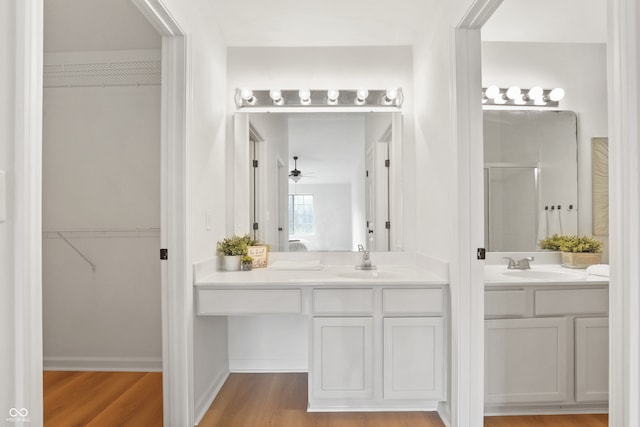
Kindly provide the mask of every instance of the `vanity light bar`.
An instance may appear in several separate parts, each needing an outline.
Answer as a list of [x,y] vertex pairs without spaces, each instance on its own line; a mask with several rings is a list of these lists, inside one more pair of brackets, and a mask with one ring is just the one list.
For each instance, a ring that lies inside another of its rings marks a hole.
[[529,89],[522,89],[516,86],[505,88],[500,88],[497,86],[490,86],[482,89],[482,101],[483,105],[515,107],[522,107],[526,106],[533,107],[559,107],[559,101],[564,98],[565,93],[562,88],[546,89],[539,87],[533,87]]
[[234,99],[237,109],[254,108],[302,107],[371,107],[375,108],[386,107],[401,107],[404,99],[402,90],[398,88],[383,90],[360,89],[354,90],[349,89],[311,90],[307,89],[283,90],[278,89],[264,90],[253,90],[244,88],[236,90]]

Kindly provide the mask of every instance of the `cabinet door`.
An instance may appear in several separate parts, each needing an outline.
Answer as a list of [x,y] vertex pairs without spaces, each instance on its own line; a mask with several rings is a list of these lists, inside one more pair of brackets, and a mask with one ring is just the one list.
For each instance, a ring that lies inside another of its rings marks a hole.
[[583,402],[608,401],[608,373],[609,365],[608,342],[608,318],[582,318],[576,319],[576,402]]
[[485,402],[489,404],[516,403],[561,402],[567,400],[567,318],[528,318],[526,319],[507,319],[485,320]]
[[443,319],[439,317],[430,318],[384,318],[384,399],[419,399],[444,400],[443,392],[444,366]]
[[373,320],[370,316],[366,318],[313,318],[312,355],[313,359],[309,376],[314,397],[332,399],[345,399],[354,398],[358,399],[373,398]]

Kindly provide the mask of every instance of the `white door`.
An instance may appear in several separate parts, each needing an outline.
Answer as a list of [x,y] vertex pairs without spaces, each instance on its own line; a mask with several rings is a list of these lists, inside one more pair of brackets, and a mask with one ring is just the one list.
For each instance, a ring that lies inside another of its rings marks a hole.
[[313,397],[321,399],[365,399],[373,397],[373,321],[372,317],[352,318],[328,318],[313,318],[312,360],[309,378]]
[[608,391],[609,343],[609,327],[607,317],[581,318],[575,320],[576,348],[576,402],[595,402],[599,401],[606,402],[609,396]]
[[419,399],[444,400],[444,364],[443,319],[439,317],[426,317],[422,318],[384,318],[384,360],[383,364],[384,378],[384,399]]
[[527,318],[525,319],[498,319],[485,321],[485,403],[490,404],[517,403],[559,402],[567,400],[567,318]]

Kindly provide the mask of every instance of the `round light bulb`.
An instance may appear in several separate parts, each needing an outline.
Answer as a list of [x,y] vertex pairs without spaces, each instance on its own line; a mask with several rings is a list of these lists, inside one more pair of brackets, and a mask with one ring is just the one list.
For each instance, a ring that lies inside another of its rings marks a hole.
[[242,89],[241,92],[241,98],[247,101],[249,101],[253,96],[253,91],[250,89]]
[[310,103],[310,97],[311,95],[310,90],[306,89],[303,89],[299,90],[299,96],[301,103],[306,104]]
[[270,94],[271,99],[274,101],[278,101],[282,98],[281,91],[276,89],[272,89],[269,94]]
[[327,96],[329,100],[334,101],[335,101],[338,99],[339,95],[339,91],[334,89],[329,89],[327,92]]
[[500,90],[498,86],[493,85],[488,87],[485,91],[485,96],[489,99],[495,99],[500,94]]
[[516,100],[517,98],[521,96],[521,90],[520,88],[516,86],[512,86],[507,90],[506,94],[508,99],[512,100]]
[[396,89],[389,89],[387,90],[385,95],[388,100],[391,101],[395,100],[398,96],[398,90]]
[[538,86],[534,86],[528,91],[527,96],[532,100],[537,100],[542,99],[543,95],[543,90],[542,88]]
[[555,102],[559,101],[564,98],[565,94],[565,93],[564,89],[560,88],[554,88],[549,94],[549,98],[550,100]]
[[358,89],[356,93],[357,99],[362,102],[364,102],[367,98],[369,94],[369,91],[366,89]]

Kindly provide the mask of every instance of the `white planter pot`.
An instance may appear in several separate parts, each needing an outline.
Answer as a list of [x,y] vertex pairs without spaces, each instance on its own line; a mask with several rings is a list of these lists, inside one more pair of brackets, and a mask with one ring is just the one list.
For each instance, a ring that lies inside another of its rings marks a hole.
[[227,271],[239,271],[240,269],[241,260],[242,256],[238,255],[236,256],[223,256],[223,262],[224,270]]

